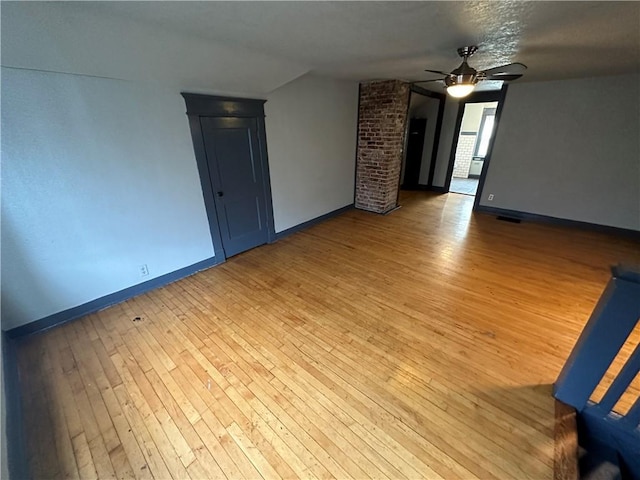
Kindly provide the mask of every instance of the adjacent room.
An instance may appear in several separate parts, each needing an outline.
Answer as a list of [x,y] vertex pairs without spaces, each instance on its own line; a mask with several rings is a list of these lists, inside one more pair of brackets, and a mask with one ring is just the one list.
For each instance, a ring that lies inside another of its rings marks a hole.
[[454,164],[449,192],[473,196],[477,193],[478,184],[493,136],[498,102],[465,102],[462,120],[455,151]]
[[636,478],[640,473],[640,272],[640,2],[29,2],[1,1],[1,268],[2,479],[81,478],[231,479],[304,478],[536,478]]
[[408,115],[408,126],[406,144],[406,149],[403,156],[402,168],[400,176],[401,188],[405,190],[429,189],[433,184],[433,179],[438,150],[438,145],[442,122],[442,116],[445,100],[441,94],[425,90],[415,90],[410,92]]

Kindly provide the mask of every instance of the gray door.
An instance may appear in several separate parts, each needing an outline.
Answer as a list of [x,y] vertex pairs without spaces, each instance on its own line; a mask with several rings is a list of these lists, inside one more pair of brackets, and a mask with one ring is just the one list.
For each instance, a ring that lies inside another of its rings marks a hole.
[[258,140],[256,118],[236,118],[200,117],[210,181],[214,195],[215,205],[225,255],[228,257],[266,243],[268,239],[267,210],[264,176],[260,159],[260,146]]

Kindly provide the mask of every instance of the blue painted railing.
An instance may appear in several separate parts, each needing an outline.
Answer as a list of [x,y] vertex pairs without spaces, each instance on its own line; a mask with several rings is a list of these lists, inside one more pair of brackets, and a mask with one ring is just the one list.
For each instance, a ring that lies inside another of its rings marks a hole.
[[598,441],[616,451],[634,477],[640,477],[640,396],[636,400],[624,416],[612,410],[640,370],[640,344],[636,345],[632,353],[599,402],[592,402],[590,398],[621,349],[640,320],[640,268],[614,267],[613,275],[571,353],[554,386],[554,397],[576,408],[590,435],[597,437]]

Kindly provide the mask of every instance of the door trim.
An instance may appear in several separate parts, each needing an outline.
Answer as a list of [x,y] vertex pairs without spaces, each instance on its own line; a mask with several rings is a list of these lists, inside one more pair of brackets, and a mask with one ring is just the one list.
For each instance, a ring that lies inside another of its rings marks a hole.
[[474,200],[473,211],[478,210],[482,196],[487,174],[489,167],[494,146],[499,130],[500,121],[505,102],[508,89],[508,84],[505,83],[500,91],[500,95],[495,114],[493,135],[487,150],[487,153],[484,159],[482,169],[480,175],[478,186]]
[[433,98],[439,101],[438,114],[437,113],[436,125],[434,133],[434,141],[431,156],[427,186],[429,189],[433,189],[433,181],[438,153],[445,107],[447,97],[445,94],[436,92],[422,88],[416,85],[411,85],[410,91],[429,97]]
[[266,140],[264,104],[267,100],[214,96],[181,92],[185,101],[191,134],[209,226],[215,253],[216,262],[220,263],[226,260],[215,202],[214,195],[206,153],[200,117],[224,117],[255,118],[257,127],[257,138],[259,146],[258,156],[263,172],[263,188],[265,196],[267,237],[268,243],[273,243],[276,239],[273,210],[272,197]]
[[[424,143],[427,132],[427,126],[429,123],[428,118],[407,118],[408,126],[406,136],[407,138],[405,150],[403,154],[404,176],[401,171],[401,181],[400,188],[406,190],[417,190],[420,184],[420,173],[422,169],[422,163],[424,152]],[[414,122],[424,122],[424,129],[422,129],[422,145],[420,145],[420,160],[417,166],[417,177],[414,184],[407,184],[407,169],[409,157],[408,156],[410,152],[409,147],[411,143],[411,139],[412,131],[411,127]]]
[[484,187],[485,179],[491,157],[494,142],[498,132],[499,121],[504,104],[508,87],[509,86],[505,83],[500,90],[475,92],[459,101],[458,109],[448,166],[443,189],[443,193],[449,193],[453,171],[457,146],[466,103],[498,102],[496,110],[493,136],[488,147],[487,154],[484,160],[474,201],[473,211],[476,210]]

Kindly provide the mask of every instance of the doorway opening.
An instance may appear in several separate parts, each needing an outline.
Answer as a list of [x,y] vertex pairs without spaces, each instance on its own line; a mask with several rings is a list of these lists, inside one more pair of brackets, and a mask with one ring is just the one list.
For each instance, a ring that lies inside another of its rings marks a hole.
[[445,98],[443,94],[412,86],[411,90],[407,115],[407,129],[405,133],[405,146],[400,175],[400,188],[406,190],[427,190],[433,188],[433,180],[444,111]]
[[481,193],[489,162],[495,135],[506,92],[507,87],[503,86],[501,90],[476,92],[460,102],[447,174],[445,191],[475,197],[474,208]]
[[485,159],[488,152],[488,148],[494,132],[495,118],[498,102],[489,102],[467,103],[465,105],[454,158],[454,164],[449,192],[475,196]]

